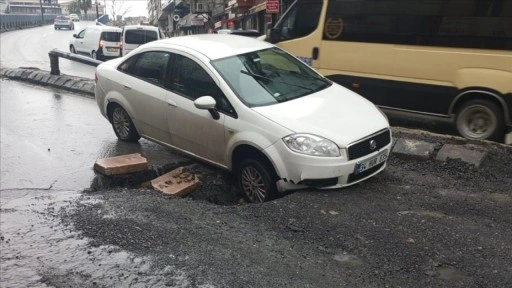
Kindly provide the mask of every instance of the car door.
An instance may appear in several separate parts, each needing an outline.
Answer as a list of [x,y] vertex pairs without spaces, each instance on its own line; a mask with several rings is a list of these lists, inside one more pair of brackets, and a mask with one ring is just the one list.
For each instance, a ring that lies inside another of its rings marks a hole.
[[[206,65],[202,64],[197,60],[187,55],[176,54],[174,60],[171,64],[171,70],[169,87],[171,91],[168,103],[168,124],[173,140],[175,146],[202,158],[226,167],[226,150],[224,122],[230,111],[234,113],[232,108],[214,79],[208,72]],[[217,101],[217,109],[220,113],[220,119],[214,119],[208,110],[202,110],[195,107],[193,101],[202,96],[211,96]]]
[[166,89],[164,81],[167,77],[169,61],[171,57],[171,53],[163,51],[149,51],[147,52],[139,53],[129,58],[119,66],[118,70],[124,72],[124,76],[118,82],[115,90],[120,92],[123,96],[124,106],[130,106],[125,108],[131,115],[139,133],[147,137],[172,145],[172,141],[167,124],[167,102],[169,91]]
[[87,34],[87,29],[84,29],[78,33],[76,38],[74,39],[74,43],[75,49],[77,52],[86,53],[89,51],[85,51],[85,43],[84,45],[85,38],[84,40],[86,32]]

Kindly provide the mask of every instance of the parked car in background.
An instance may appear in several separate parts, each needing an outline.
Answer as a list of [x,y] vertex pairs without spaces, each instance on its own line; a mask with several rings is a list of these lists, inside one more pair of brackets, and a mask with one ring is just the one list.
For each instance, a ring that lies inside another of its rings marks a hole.
[[369,178],[383,170],[391,147],[391,134],[387,118],[375,105],[357,94],[325,78],[295,57],[267,42],[232,35],[203,34],[175,37],[145,44],[123,57],[100,64],[96,71],[95,95],[101,114],[109,120],[117,137],[123,141],[135,142],[143,137],[237,174],[240,188],[251,202],[261,202],[274,198],[280,191],[308,187],[334,188],[351,185]]
[[69,48],[71,53],[76,53],[85,54],[91,57],[91,58],[104,61],[105,60],[116,58],[120,56],[121,42],[121,28],[110,26],[102,26],[98,25],[96,26],[90,26],[81,31],[77,34],[73,34],[73,39],[70,40]]
[[164,34],[158,27],[146,25],[127,25],[122,28],[122,49],[121,55],[125,55],[132,51],[136,48],[143,44],[157,40],[165,38]]
[[70,17],[65,15],[59,15],[55,17],[54,22],[54,28],[55,30],[59,29],[64,28],[71,30],[74,30],[74,24]]
[[76,22],[80,21],[80,19],[78,15],[76,14],[70,14],[69,16],[72,21],[78,21]]
[[255,38],[262,36],[262,35],[263,34],[256,30],[243,30],[239,29],[237,30],[225,29],[221,29],[216,32],[219,34],[228,34],[237,35],[246,36],[250,37]]

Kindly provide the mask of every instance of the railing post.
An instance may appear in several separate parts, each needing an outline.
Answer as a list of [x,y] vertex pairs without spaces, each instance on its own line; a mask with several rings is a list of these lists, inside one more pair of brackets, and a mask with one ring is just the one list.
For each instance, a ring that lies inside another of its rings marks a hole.
[[49,55],[50,59],[51,69],[50,74],[53,75],[60,75],[59,62],[59,56],[55,55],[50,52]]

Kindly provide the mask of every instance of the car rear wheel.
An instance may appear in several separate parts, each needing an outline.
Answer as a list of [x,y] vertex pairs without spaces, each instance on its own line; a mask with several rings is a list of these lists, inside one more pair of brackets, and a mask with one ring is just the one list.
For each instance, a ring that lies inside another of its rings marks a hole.
[[275,198],[277,191],[276,183],[277,177],[273,167],[263,161],[257,159],[247,158],[242,161],[238,167],[237,175],[238,177],[238,183],[241,189],[250,202],[255,203],[261,203]]
[[469,139],[480,140],[485,140],[487,139],[497,141],[502,141],[504,134],[504,118],[503,113],[499,106],[492,102],[485,100],[478,99],[476,100],[468,101],[461,106],[457,113],[456,120],[456,126],[459,133],[462,136]]
[[91,58],[97,60],[97,55],[95,51],[92,51],[91,54]]
[[112,110],[110,117],[113,129],[116,135],[120,140],[128,142],[137,142],[141,138],[134,125],[129,115],[123,108],[118,105],[116,105]]

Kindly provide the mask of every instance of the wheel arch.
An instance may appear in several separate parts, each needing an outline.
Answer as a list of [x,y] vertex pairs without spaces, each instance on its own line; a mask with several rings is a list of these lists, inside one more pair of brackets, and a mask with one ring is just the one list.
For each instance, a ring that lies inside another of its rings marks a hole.
[[231,163],[231,171],[236,172],[240,163],[242,162],[242,159],[248,158],[252,158],[263,162],[264,164],[273,169],[273,175],[278,177],[277,170],[273,163],[270,159],[264,152],[257,148],[251,145],[247,144],[240,144],[232,151],[230,165]]
[[467,102],[473,100],[477,100],[477,99],[490,101],[498,105],[502,111],[504,116],[506,125],[512,125],[511,112],[507,104],[502,95],[498,92],[491,89],[484,88],[480,87],[475,87],[466,89],[465,89],[456,96],[450,106],[449,110],[449,114],[456,114],[462,105]]

